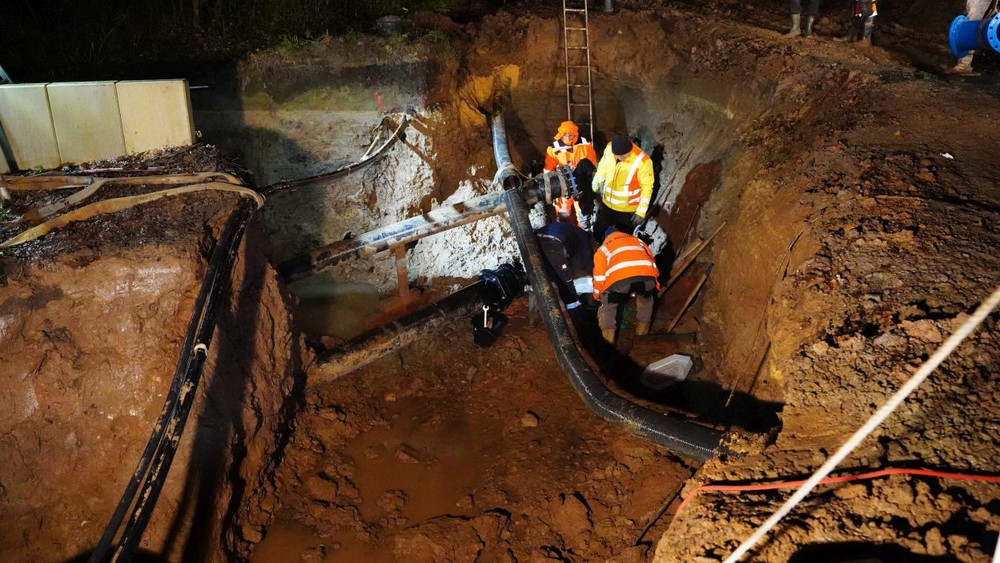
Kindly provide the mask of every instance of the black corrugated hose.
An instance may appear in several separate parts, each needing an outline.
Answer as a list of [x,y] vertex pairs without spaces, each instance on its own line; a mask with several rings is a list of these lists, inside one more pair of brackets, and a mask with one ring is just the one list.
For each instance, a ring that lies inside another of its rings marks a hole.
[[601,417],[643,438],[665,447],[673,452],[702,463],[723,452],[720,445],[724,432],[665,415],[640,406],[612,393],[586,364],[579,352],[562,315],[558,300],[547,278],[540,251],[529,220],[527,206],[521,194],[512,188],[505,193],[510,221],[525,267],[530,284],[538,302],[542,318],[559,360],[571,383],[587,404]]
[[[188,327],[180,356],[166,400],[138,465],[103,535],[88,560],[92,563],[103,563],[107,561],[130,561],[134,556],[150,518],[172,462],[194,399],[207,356],[220,307],[224,304],[234,262],[246,227],[257,209],[254,200],[241,199],[237,207],[230,216],[210,258]],[[131,506],[133,510],[116,546],[112,551],[112,544]]]

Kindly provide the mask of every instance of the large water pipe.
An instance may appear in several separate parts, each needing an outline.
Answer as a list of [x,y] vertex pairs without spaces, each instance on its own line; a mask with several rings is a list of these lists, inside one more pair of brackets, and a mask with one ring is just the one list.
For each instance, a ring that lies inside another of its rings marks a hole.
[[[669,416],[640,406],[612,393],[589,367],[583,359],[563,317],[559,303],[545,269],[541,253],[528,216],[528,203],[517,189],[508,189],[504,197],[511,226],[516,239],[528,279],[535,296],[549,336],[554,345],[557,357],[571,383],[586,403],[601,417],[643,438],[660,445],[673,452],[699,462],[705,462],[714,456],[724,436],[723,432]],[[502,119],[494,117],[493,124],[494,151],[498,162],[510,162]]]
[[557,358],[575,389],[597,415],[643,438],[660,445],[677,454],[701,462],[706,462],[714,456],[724,436],[723,432],[662,414],[640,406],[612,393],[588,366],[580,354],[562,315],[558,299],[545,272],[541,254],[528,217],[528,208],[521,194],[514,190],[509,190],[506,195],[508,213],[532,290],[536,298],[548,334],[555,347]]
[[952,52],[956,57],[961,58],[967,56],[973,50],[980,48],[991,48],[1000,53],[1000,12],[987,19],[981,20],[970,20],[964,15],[957,16],[951,24],[949,32],[949,45]]
[[497,114],[493,119],[492,130],[492,139],[493,143],[495,160],[497,167],[497,173],[493,182],[499,184],[506,190],[520,188],[522,184],[520,176],[517,170],[513,165],[507,145],[504,120],[501,114]]
[[295,281],[314,274],[321,270],[355,257],[366,257],[399,245],[404,245],[437,233],[506,212],[506,204],[502,192],[493,192],[470,200],[440,207],[417,216],[369,232],[348,240],[340,241],[321,247],[306,254],[288,260],[278,265],[278,270],[287,281]]
[[483,293],[483,281],[472,284],[432,304],[405,315],[386,325],[370,330],[347,341],[337,348],[327,350],[318,354],[316,365],[309,372],[307,387],[313,387],[328,382],[362,367],[412,342],[419,336],[454,323],[456,318],[470,318],[474,311],[482,305]]
[[[414,217],[371,231],[350,239],[334,242],[279,264],[278,270],[287,281],[292,282],[302,279],[341,262],[358,257],[368,257],[396,246],[405,245],[434,234],[506,212],[506,203],[503,192],[492,192],[469,200],[443,206]],[[573,178],[564,167],[554,172],[546,172],[530,181],[535,185],[523,188],[522,193],[528,204],[533,204],[540,199],[547,201],[567,195],[572,188]]]

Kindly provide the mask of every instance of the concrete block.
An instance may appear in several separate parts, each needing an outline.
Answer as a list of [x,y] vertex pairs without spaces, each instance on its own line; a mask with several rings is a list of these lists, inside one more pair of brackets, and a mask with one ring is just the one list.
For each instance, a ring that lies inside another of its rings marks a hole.
[[121,81],[116,84],[126,150],[128,154],[136,153],[167,146],[185,146],[193,144],[195,138],[188,84],[185,79],[172,80]]
[[48,84],[47,91],[61,160],[65,163],[78,163],[120,156],[126,153],[115,83],[107,82],[68,83]]
[[0,158],[0,172],[7,168],[7,158],[11,158],[16,169],[25,170],[40,166],[44,168],[55,168],[61,163],[58,147],[51,117],[45,84],[17,84],[15,85],[0,85],[0,122],[6,141],[0,140],[0,146],[5,154],[4,158]]

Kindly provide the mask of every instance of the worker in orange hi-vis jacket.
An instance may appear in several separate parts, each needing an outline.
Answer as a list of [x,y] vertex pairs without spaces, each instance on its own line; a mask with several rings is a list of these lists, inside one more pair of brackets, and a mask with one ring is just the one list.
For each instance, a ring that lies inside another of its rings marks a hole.
[[593,229],[593,233],[597,242],[602,242],[607,227],[615,226],[618,230],[634,232],[634,228],[644,223],[649,209],[655,182],[654,170],[651,159],[625,135],[615,135],[606,148],[597,168],[593,182],[593,190],[601,195],[601,204],[598,209]]
[[564,121],[560,125],[552,143],[546,150],[545,171],[553,171],[560,166],[566,166],[572,170],[580,197],[579,203],[575,198],[557,198],[554,202],[557,212],[571,208],[575,210],[578,225],[585,229],[589,227],[589,218],[593,210],[593,197],[591,186],[597,163],[596,153],[590,141],[579,136],[579,127],[572,121]]
[[636,237],[611,227],[607,231],[603,244],[594,255],[593,295],[600,303],[598,322],[605,340],[613,344],[615,340],[619,305],[626,303],[634,295],[637,301],[636,335],[641,336],[648,334],[656,293],[659,288],[659,272],[652,252],[646,244]]

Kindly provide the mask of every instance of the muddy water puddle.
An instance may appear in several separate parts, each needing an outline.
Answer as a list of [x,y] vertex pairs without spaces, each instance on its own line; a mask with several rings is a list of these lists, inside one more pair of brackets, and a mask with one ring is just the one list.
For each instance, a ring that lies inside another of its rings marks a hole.
[[479,446],[471,433],[463,412],[436,412],[417,397],[405,399],[390,428],[376,428],[362,435],[345,449],[345,453],[355,461],[355,484],[361,492],[362,502],[358,505],[364,520],[373,520],[384,515],[386,502],[378,502],[389,492],[400,491],[405,497],[399,512],[411,524],[437,516],[462,513],[457,503],[471,491],[477,477],[475,460]]
[[[442,410],[440,403],[432,404],[417,395],[396,400],[389,397],[393,412],[388,426],[375,426],[346,443],[338,453],[350,460],[341,466],[358,494],[351,499],[362,522],[380,526],[409,526],[440,516],[471,516],[474,512],[470,500],[479,476],[477,461],[485,455],[484,444],[462,410],[449,408]],[[253,559],[256,563],[277,563],[300,558],[313,561],[395,561],[392,554],[393,545],[378,541],[371,543],[360,540],[353,527],[318,530],[279,517],[256,550]],[[319,476],[331,466],[321,463],[309,477]]]

